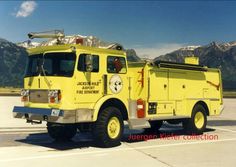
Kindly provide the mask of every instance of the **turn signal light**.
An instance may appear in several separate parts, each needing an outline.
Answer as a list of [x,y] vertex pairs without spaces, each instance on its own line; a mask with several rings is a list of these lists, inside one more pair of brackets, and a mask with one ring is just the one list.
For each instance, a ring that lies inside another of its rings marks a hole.
[[22,96],[21,99],[22,102],[28,102],[29,100],[28,96]]
[[50,97],[50,103],[55,103],[56,99],[55,101],[55,97]]

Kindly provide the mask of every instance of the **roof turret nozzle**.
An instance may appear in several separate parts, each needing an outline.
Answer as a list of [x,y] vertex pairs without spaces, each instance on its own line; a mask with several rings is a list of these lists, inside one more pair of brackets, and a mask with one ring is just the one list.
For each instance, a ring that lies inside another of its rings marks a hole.
[[53,31],[38,32],[32,32],[28,34],[28,36],[30,39],[39,38],[57,38],[57,39],[65,37],[65,35],[63,31],[61,30],[51,30]]

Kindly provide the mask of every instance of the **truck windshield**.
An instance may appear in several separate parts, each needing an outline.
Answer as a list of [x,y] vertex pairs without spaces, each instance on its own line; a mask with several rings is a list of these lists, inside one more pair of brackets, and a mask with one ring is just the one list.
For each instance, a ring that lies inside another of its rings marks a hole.
[[73,75],[76,57],[75,53],[63,53],[59,52],[61,53],[50,53],[33,55],[29,56],[28,64],[25,77],[36,76],[40,75],[53,76],[59,76],[72,77]]

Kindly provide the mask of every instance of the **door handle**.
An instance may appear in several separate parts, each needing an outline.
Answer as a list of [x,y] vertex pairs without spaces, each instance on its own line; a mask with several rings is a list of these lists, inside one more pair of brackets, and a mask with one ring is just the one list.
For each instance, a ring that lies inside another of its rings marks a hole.
[[167,86],[168,85],[164,84],[164,88],[167,88]]

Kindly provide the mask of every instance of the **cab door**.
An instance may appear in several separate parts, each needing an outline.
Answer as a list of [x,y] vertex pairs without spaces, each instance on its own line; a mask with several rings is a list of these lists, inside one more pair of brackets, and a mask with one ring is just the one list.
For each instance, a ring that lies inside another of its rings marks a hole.
[[128,84],[126,58],[121,56],[109,55],[107,56],[106,65],[107,84],[107,94],[114,95],[112,96],[117,96],[117,98],[122,100],[124,101],[128,99],[128,94],[129,96],[128,89]]
[[[98,54],[82,53],[79,55],[76,75],[76,102],[81,104],[82,103],[94,103],[99,99],[101,98],[103,94],[102,89],[103,89],[102,82],[102,76],[101,67],[102,62],[100,60],[101,58]],[[86,63],[86,59],[90,56],[91,62],[90,66],[89,68],[89,64]]]

